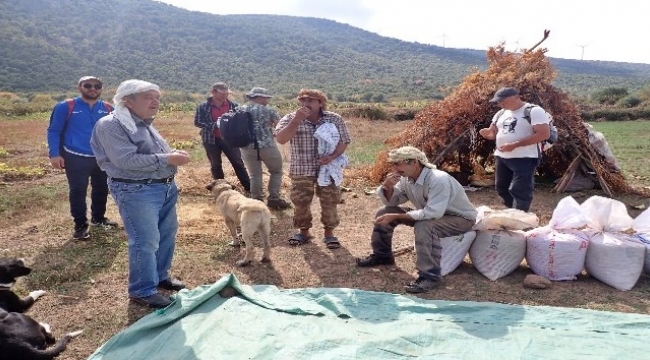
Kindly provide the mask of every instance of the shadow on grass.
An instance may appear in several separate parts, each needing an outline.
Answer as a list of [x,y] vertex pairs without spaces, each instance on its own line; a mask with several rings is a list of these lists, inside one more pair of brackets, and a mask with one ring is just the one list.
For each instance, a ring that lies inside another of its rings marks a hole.
[[[34,258],[32,266],[34,271],[26,279],[28,289],[43,289],[62,297],[83,302],[89,287],[94,284],[99,274],[109,272],[118,254],[127,252],[127,244],[126,237],[122,229],[107,229],[99,227],[91,229],[91,237],[87,240],[82,241],[71,239],[59,246],[46,246],[41,253]],[[126,274],[124,274],[124,290],[126,293]]]

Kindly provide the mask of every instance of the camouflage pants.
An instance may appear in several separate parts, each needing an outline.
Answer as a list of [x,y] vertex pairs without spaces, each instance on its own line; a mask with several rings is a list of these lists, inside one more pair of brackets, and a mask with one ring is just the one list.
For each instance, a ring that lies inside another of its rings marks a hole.
[[319,198],[321,210],[321,222],[325,229],[334,229],[339,225],[340,221],[337,210],[337,207],[340,201],[340,189],[333,183],[325,187],[318,186],[317,181],[317,177],[295,176],[290,178],[292,181],[290,195],[291,200],[295,208],[293,222],[294,227],[300,229],[309,229],[313,226],[312,221],[313,217],[310,209],[314,194]]
[[[392,222],[387,226],[374,225],[373,232],[371,238],[371,244],[374,254],[384,257],[393,257],[392,250],[392,240],[394,229],[399,225],[406,225],[414,228],[415,237],[416,267],[419,276],[430,279],[436,279],[441,277],[441,269],[440,264],[442,247],[439,239],[462,234],[471,230],[475,222],[456,216],[445,215],[438,219],[432,219],[416,221],[407,221],[397,220]],[[377,210],[375,218],[385,214],[394,213],[402,214],[407,212],[412,209],[395,206],[393,207],[383,207]]]

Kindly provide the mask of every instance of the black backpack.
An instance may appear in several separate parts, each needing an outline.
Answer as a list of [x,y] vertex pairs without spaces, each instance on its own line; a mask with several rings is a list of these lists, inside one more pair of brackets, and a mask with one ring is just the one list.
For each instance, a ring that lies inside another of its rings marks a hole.
[[253,144],[258,151],[258,159],[259,157],[259,148],[254,129],[254,122],[250,112],[241,110],[235,110],[223,114],[219,119],[219,129],[223,140],[228,146],[240,148]]

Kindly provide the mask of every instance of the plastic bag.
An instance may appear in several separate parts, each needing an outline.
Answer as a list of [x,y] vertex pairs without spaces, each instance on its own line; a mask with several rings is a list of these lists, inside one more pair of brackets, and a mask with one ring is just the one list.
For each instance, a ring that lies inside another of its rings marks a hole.
[[526,233],[527,243],[526,259],[529,266],[536,274],[555,281],[575,280],[577,275],[581,273],[584,267],[585,259],[589,242],[589,237],[579,229],[584,227],[587,223],[587,219],[581,207],[573,197],[567,196],[560,201],[553,212],[552,218],[547,226],[534,229]]
[[539,220],[536,214],[515,209],[494,210],[486,206],[479,206],[477,209],[477,223],[474,225],[473,230],[481,231],[488,230],[523,230],[537,227],[539,224]]

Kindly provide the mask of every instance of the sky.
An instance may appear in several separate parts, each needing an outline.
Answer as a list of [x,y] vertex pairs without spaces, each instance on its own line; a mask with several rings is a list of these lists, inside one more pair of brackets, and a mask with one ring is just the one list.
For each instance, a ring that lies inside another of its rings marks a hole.
[[269,14],[324,18],[347,24],[384,36],[407,41],[453,48],[464,48],[484,50],[505,41],[507,51],[531,47],[541,39],[545,29],[550,30],[550,37],[541,45],[548,49],[547,56],[558,58],[642,63],[650,64],[650,42],[645,38],[650,32],[650,19],[642,8],[643,0],[468,0],[321,0],[165,0],[161,2],[191,10],[217,14]]

